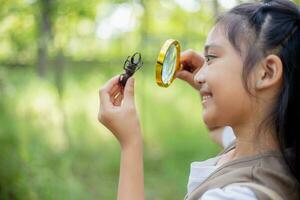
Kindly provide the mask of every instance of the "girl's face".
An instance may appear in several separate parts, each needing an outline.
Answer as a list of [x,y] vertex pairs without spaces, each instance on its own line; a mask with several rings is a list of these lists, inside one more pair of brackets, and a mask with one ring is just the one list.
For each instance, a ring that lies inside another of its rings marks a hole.
[[203,108],[203,118],[208,128],[212,128],[229,125],[233,127],[237,125],[249,121],[251,114],[251,100],[249,94],[244,87],[242,77],[243,62],[241,57],[227,39],[221,26],[217,26],[212,29],[207,38],[205,48],[205,54],[206,62],[194,77],[194,81],[201,84],[200,91]]

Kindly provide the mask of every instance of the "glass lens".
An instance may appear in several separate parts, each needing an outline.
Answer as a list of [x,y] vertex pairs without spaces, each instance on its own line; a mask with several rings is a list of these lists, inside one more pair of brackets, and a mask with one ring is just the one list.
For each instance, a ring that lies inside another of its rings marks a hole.
[[176,67],[177,52],[176,47],[174,44],[172,45],[171,45],[166,54],[166,56],[163,64],[162,75],[162,80],[164,84],[168,84],[172,79],[174,75]]

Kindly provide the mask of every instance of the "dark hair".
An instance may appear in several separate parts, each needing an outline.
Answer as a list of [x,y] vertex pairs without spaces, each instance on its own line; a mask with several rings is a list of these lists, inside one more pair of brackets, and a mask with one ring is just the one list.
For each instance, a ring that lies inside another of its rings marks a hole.
[[246,3],[235,7],[217,19],[217,26],[222,26],[228,39],[237,52],[239,52],[244,60],[243,75],[244,83],[246,88],[248,87],[247,78],[252,69],[264,58],[270,54],[274,54],[280,57],[283,64],[283,83],[274,108],[266,120],[275,128],[277,134],[276,136],[280,146],[280,149],[286,162],[295,178],[300,182],[300,147],[300,133],[299,129],[300,123],[296,120],[300,120],[300,12],[297,6],[289,0],[271,0],[260,3]]

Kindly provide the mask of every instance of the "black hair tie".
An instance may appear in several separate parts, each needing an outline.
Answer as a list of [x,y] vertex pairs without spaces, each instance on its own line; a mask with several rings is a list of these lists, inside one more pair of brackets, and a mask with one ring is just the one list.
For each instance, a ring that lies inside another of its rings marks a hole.
[[260,9],[263,11],[265,11],[272,6],[271,1],[265,1],[267,2],[262,2],[261,5]]

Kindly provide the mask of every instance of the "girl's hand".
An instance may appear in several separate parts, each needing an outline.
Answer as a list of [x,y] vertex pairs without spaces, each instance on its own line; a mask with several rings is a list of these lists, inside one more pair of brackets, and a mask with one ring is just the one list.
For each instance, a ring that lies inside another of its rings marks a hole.
[[131,144],[141,140],[141,133],[139,119],[136,110],[135,102],[134,97],[134,78],[129,78],[126,84],[124,90],[121,86],[118,81],[119,79],[119,75],[114,77],[110,80],[101,88],[99,93],[100,101],[100,107],[98,115],[98,120],[111,131],[118,140],[121,146],[124,147]]
[[99,93],[100,101],[100,107],[98,116],[98,120],[112,132],[121,144],[121,153],[120,172],[118,192],[117,200],[142,200],[145,198],[144,193],[143,156],[142,140],[139,119],[137,115],[134,99],[134,79],[130,78],[128,79],[124,89],[122,87],[119,83],[119,76],[116,76],[109,81],[101,88]]
[[194,88],[198,90],[200,86],[199,85],[199,84],[194,82],[194,76],[203,65],[205,61],[205,59],[201,54],[196,52],[196,51],[190,49],[183,52],[182,51],[180,59],[182,66],[183,64],[183,70],[180,71],[176,73],[176,77],[183,80],[187,82]]

